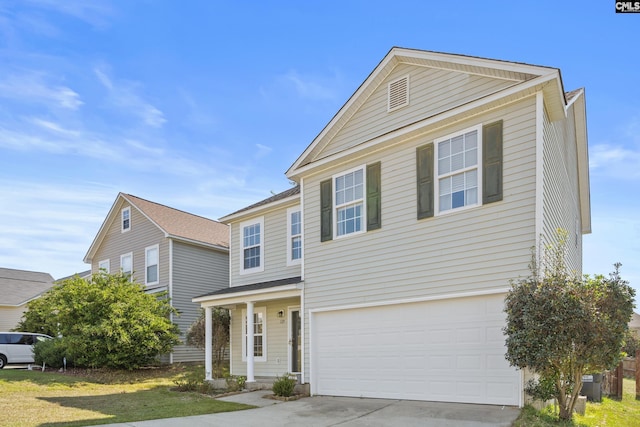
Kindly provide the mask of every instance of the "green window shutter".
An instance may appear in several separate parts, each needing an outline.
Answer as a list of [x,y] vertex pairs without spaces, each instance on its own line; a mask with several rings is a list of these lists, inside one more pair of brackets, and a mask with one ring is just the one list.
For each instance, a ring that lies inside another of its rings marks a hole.
[[434,216],[434,146],[432,142],[428,144],[417,148],[417,154],[416,158],[417,162],[417,218],[422,219]]
[[332,179],[328,179],[320,183],[321,211],[321,242],[332,240],[333,235],[332,226],[332,212],[333,208],[332,206],[333,202],[332,185]]
[[502,164],[503,160],[503,122],[500,121],[483,126],[483,130],[483,190],[483,204],[501,201],[503,197],[503,168]]
[[367,165],[366,171],[367,211],[367,231],[369,231],[381,228],[381,163],[379,162],[373,164]]

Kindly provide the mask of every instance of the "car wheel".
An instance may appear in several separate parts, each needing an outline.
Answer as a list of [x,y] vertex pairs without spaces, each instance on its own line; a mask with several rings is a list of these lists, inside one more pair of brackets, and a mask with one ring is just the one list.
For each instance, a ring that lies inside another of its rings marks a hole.
[[0,354],[0,369],[3,369],[5,366],[7,362],[6,356],[5,356],[2,354]]

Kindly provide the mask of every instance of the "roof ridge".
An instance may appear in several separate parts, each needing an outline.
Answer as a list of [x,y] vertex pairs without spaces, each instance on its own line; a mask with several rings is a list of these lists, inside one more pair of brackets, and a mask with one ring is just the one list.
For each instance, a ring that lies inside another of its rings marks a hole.
[[[204,216],[188,212],[184,210],[176,208],[160,203],[145,199],[141,197],[126,193],[121,193],[125,196],[130,197],[149,203],[168,209],[169,209],[191,216],[200,218],[217,223],[224,225],[224,224],[217,220],[205,217]],[[136,207],[140,208],[139,206]]]

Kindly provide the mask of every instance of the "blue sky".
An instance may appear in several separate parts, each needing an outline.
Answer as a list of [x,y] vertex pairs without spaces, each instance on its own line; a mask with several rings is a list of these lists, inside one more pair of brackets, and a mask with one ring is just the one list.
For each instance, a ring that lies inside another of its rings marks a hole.
[[89,268],[81,261],[117,195],[121,191],[214,219],[290,187],[284,173],[392,47],[397,46],[486,57],[561,68],[566,91],[586,87],[590,159],[593,234],[585,236],[584,272],[607,274],[615,261],[623,262],[622,275],[640,290],[640,86],[638,82],[640,14],[615,14],[614,1],[558,2],[475,2],[375,1],[271,2],[163,1],[3,0],[0,4],[0,266],[48,272],[58,278]]

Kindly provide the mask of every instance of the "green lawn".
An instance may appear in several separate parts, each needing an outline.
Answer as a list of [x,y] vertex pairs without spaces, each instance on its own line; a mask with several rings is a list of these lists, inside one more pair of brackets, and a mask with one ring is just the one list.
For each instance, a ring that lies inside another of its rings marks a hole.
[[513,425],[513,427],[575,427],[635,427],[640,426],[640,401],[635,399],[635,381],[630,379],[625,379],[623,385],[623,399],[619,401],[611,399],[605,397],[601,403],[594,403],[588,402],[585,415],[583,416],[576,414],[572,423],[557,421],[557,417],[553,415],[553,406],[546,408],[541,411],[536,411],[530,407],[525,407],[520,416]]
[[250,406],[220,401],[201,394],[170,391],[176,385],[172,382],[185,374],[185,368],[172,368],[152,369],[130,372],[115,372],[111,371],[85,372],[81,376],[47,372],[6,369],[0,370],[0,405],[1,410],[0,426],[78,426],[116,423],[232,411],[251,408]]

